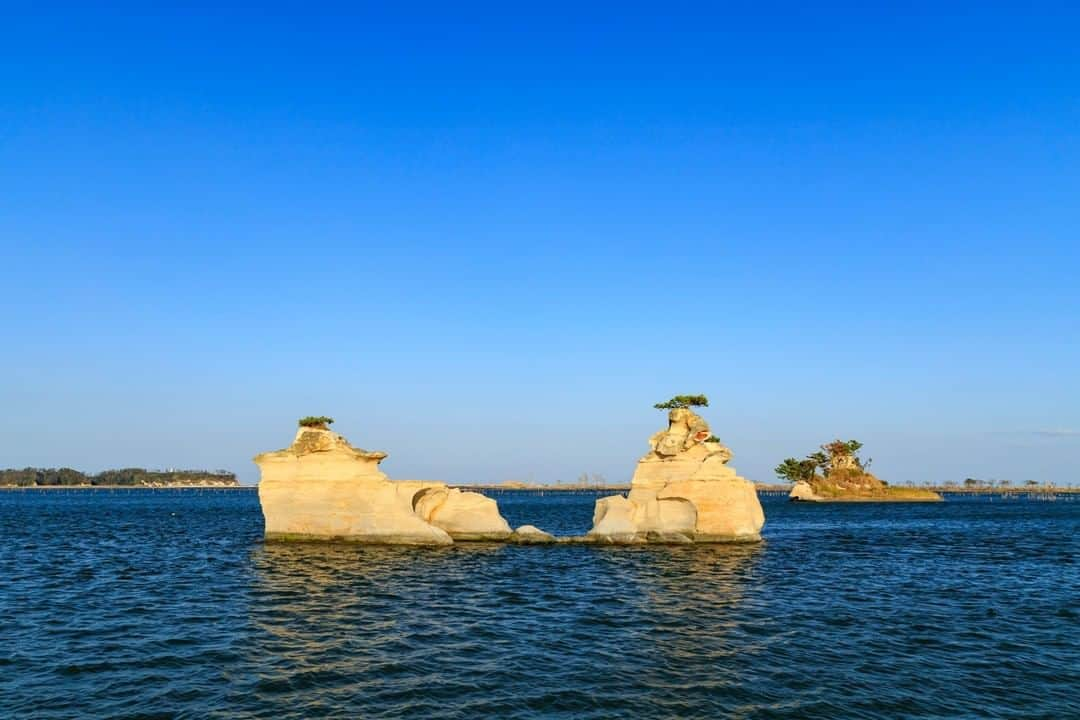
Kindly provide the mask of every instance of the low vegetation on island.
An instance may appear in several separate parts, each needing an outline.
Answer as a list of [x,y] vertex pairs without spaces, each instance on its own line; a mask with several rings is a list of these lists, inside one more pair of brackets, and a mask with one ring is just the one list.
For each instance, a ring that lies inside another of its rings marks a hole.
[[298,424],[299,427],[315,428],[320,429],[327,430],[329,425],[334,423],[334,419],[326,416],[307,416],[299,419]]
[[203,470],[171,470],[161,471],[138,468],[113,469],[94,474],[89,474],[69,468],[50,469],[36,468],[0,470],[0,487],[221,487],[238,485],[235,474],[224,470],[209,471]]
[[777,476],[794,484],[805,483],[819,499],[828,500],[935,500],[941,498],[936,492],[920,488],[892,486],[868,471],[873,459],[863,461],[858,454],[864,445],[856,440],[837,440],[822,445],[819,449],[802,459],[786,458],[775,469]]

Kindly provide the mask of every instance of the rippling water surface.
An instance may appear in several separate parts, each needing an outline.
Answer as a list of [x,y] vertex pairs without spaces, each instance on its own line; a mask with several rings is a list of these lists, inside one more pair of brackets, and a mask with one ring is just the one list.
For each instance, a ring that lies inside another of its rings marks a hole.
[[[384,548],[333,544],[263,544],[257,495],[250,490],[0,491],[0,716],[18,718],[126,717],[229,718],[1080,718],[1079,501],[972,500],[920,505],[802,505],[766,498],[766,542],[754,545],[632,548],[463,545],[445,549]],[[586,531],[595,495],[500,493],[497,498],[512,525],[530,522],[561,535]]]

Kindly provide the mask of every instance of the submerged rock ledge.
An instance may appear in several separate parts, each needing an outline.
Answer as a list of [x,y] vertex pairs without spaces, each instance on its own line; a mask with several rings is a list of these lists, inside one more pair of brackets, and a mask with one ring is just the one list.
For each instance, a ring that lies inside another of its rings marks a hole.
[[376,537],[356,535],[341,536],[283,533],[265,533],[264,540],[272,542],[324,543],[332,542],[372,545],[422,546],[440,545],[446,547],[460,544],[539,545],[549,546],[566,545],[626,546],[667,545],[737,544],[762,542],[760,537],[735,538],[724,536],[711,538],[697,535],[646,533],[622,537],[607,537],[590,534],[557,536],[541,531],[541,536],[522,536],[512,532],[509,536],[463,539],[456,537],[452,543],[418,542],[410,536],[397,537],[386,535]]

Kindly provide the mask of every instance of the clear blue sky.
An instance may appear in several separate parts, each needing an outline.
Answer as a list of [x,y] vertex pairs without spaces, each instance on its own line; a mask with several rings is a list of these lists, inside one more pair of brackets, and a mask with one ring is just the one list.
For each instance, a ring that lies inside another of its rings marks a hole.
[[414,4],[324,5],[309,2],[242,9],[9,3],[0,30],[0,261],[3,351],[0,359],[0,466],[226,467],[254,482],[253,454],[286,445],[301,414],[329,414],[354,444],[391,453],[383,467],[394,477],[476,481],[571,479],[585,471],[625,480],[663,417],[650,406],[676,393],[707,393],[712,429],[736,452],[732,464],[753,480],[771,480],[774,464],[835,437],[860,438],[880,475],[895,482],[989,477],[1080,482],[1080,12],[1060,5],[912,4],[884,11],[855,3],[654,4]]

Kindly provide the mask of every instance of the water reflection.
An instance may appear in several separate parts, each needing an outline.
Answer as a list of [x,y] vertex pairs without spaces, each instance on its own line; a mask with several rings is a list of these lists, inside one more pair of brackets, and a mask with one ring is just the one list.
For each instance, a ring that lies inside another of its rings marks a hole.
[[643,608],[650,629],[643,641],[642,650],[652,655],[637,674],[639,685],[650,692],[669,693],[676,678],[685,684],[688,666],[698,668],[692,681],[710,687],[726,687],[737,682],[747,648],[744,641],[750,626],[760,617],[752,609],[745,607],[755,568],[765,550],[761,543],[663,547],[645,549],[636,564],[647,607]]
[[282,542],[261,543],[252,551],[252,562],[260,590],[268,592],[288,592],[301,588],[313,593],[346,586],[362,589],[366,583],[395,582],[406,579],[420,581],[455,565],[465,557],[497,553],[504,549],[502,545],[482,543],[461,544],[451,547],[423,547],[368,545],[352,543]]
[[[465,543],[449,548],[414,548],[327,544],[263,544],[252,551],[254,578],[248,609],[253,640],[246,652],[256,698],[302,704],[343,699],[415,702],[415,693],[471,697],[490,714],[522,692],[521,679],[545,666],[547,692],[599,682],[597,693],[609,707],[627,697],[627,685],[662,687],[688,662],[717,661],[735,654],[740,639],[737,612],[762,549],[760,545],[621,548],[593,546],[524,547]],[[597,663],[609,669],[603,679],[594,676]]]
[[254,575],[249,611],[256,628],[269,636],[287,638],[304,645],[304,652],[315,653],[365,637],[373,630],[389,632],[407,612],[412,619],[430,617],[427,622],[438,626],[437,608],[454,605],[454,597],[468,597],[471,569],[490,561],[506,548],[498,545],[470,544],[441,548],[311,543],[265,543],[252,552]]

